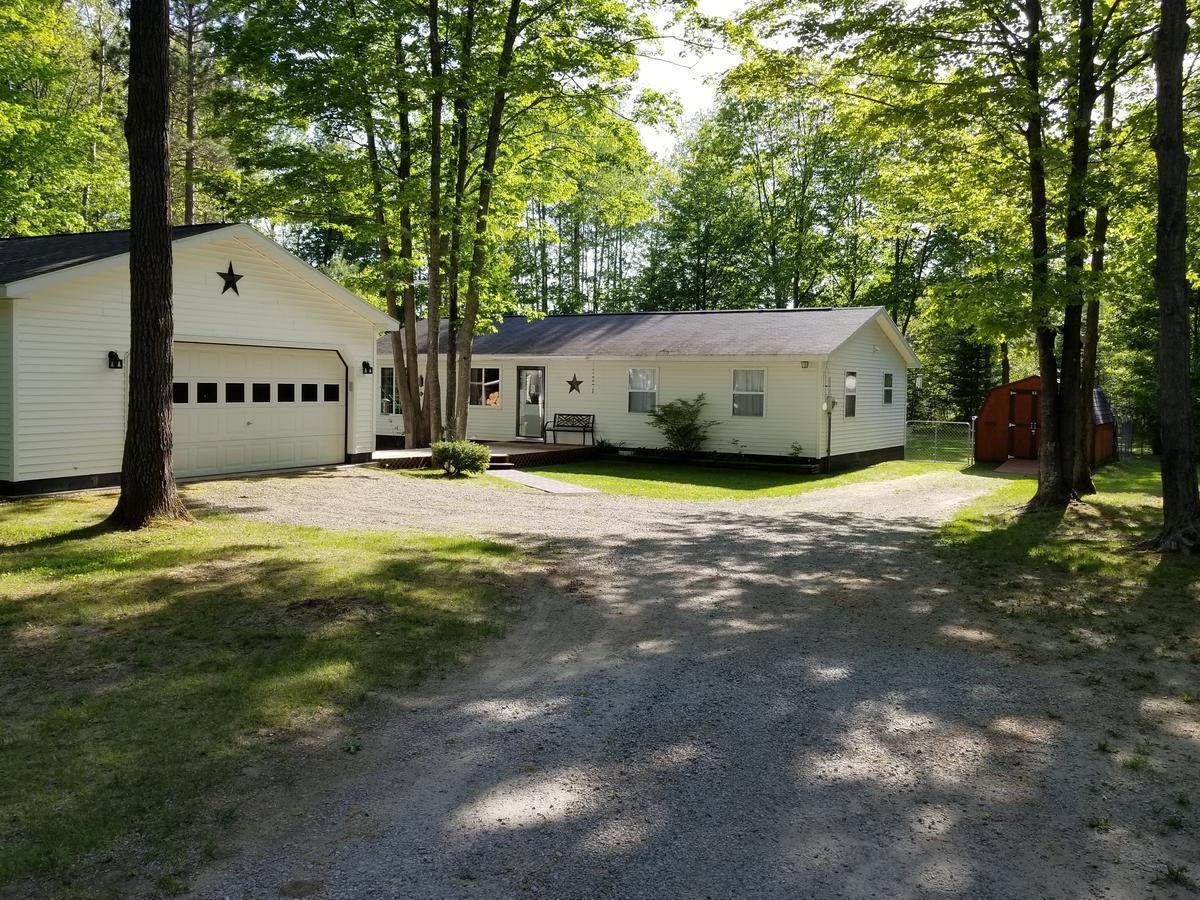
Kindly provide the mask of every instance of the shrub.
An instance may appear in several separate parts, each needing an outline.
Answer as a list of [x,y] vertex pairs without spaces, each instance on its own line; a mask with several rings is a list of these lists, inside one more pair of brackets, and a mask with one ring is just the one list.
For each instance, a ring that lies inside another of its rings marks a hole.
[[477,474],[487,471],[490,461],[490,450],[487,445],[465,440],[459,441],[443,441],[432,443],[431,461],[434,466],[443,469],[448,476],[456,477],[468,474]]
[[654,425],[664,437],[669,449],[681,452],[692,453],[699,451],[707,439],[708,433],[717,421],[703,419],[704,410],[707,405],[706,396],[702,393],[692,400],[678,399],[659,407],[649,414]]

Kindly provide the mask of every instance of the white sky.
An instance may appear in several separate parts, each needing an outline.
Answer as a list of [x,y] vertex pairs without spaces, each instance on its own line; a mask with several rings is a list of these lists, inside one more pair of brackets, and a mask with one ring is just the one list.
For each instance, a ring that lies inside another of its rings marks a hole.
[[[737,54],[722,50],[703,50],[672,38],[684,36],[682,25],[669,26],[671,15],[663,10],[652,16],[664,37],[657,51],[652,50],[639,60],[640,70],[635,92],[648,88],[675,95],[684,110],[680,125],[712,107],[715,95],[715,79],[738,62]],[[677,136],[671,129],[638,126],[645,146],[662,159],[669,157]],[[746,0],[700,0],[699,9],[705,15],[731,17],[746,5]]]

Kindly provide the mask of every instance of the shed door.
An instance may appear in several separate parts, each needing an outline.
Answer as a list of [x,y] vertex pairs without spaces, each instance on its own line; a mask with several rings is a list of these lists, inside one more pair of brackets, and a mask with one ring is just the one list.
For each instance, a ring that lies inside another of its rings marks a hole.
[[337,352],[191,343],[175,344],[174,466],[179,476],[221,474],[341,463],[345,461],[346,368]]
[[1009,456],[1018,459],[1037,459],[1037,438],[1039,395],[1037,390],[1015,390],[1010,392],[1009,436]]

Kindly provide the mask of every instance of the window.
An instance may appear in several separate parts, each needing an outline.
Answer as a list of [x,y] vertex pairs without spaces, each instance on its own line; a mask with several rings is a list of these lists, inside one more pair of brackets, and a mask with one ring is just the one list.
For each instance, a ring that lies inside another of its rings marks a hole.
[[173,382],[173,402],[176,404],[185,404],[189,402],[189,384],[186,382]]
[[240,403],[245,402],[245,385],[242,383],[226,383],[225,388],[225,401],[228,403]]
[[732,411],[734,416],[759,417],[764,416],[765,400],[765,369],[735,369],[733,373],[733,404]]
[[218,395],[217,383],[206,383],[202,382],[197,384],[197,403],[217,403]]
[[500,406],[500,368],[471,368],[470,373],[469,396],[469,404],[473,406],[485,406],[496,407]]
[[852,371],[846,371],[845,376],[844,401],[844,417],[855,417],[856,411],[857,373]]
[[380,413],[386,415],[397,414],[401,412],[396,395],[395,372],[394,367],[380,367]]
[[651,412],[655,410],[657,405],[657,378],[658,370],[654,368],[630,368],[628,376],[628,412]]
[[332,383],[334,384],[325,384],[323,388],[323,397],[325,402],[338,402],[340,397],[340,384]]
[[295,402],[295,384],[284,384],[282,383],[277,385],[277,402]]
[[301,384],[301,402],[316,402],[318,399],[318,385],[314,383]]
[[885,373],[883,377],[883,405],[892,405],[893,401],[893,373]]
[[254,383],[252,386],[252,402],[257,403],[270,403],[270,383]]

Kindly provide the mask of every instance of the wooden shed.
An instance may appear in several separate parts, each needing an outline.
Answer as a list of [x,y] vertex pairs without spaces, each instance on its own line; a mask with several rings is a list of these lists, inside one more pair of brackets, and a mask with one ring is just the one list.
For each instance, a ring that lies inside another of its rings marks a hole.
[[[1009,459],[1037,459],[1038,431],[1042,417],[1041,376],[1031,376],[991,389],[977,416],[975,434],[975,458],[977,462],[1003,462]],[[1099,387],[1093,391],[1092,410],[1094,434],[1090,463],[1093,468],[1116,460],[1116,435],[1115,420],[1108,398]]]

